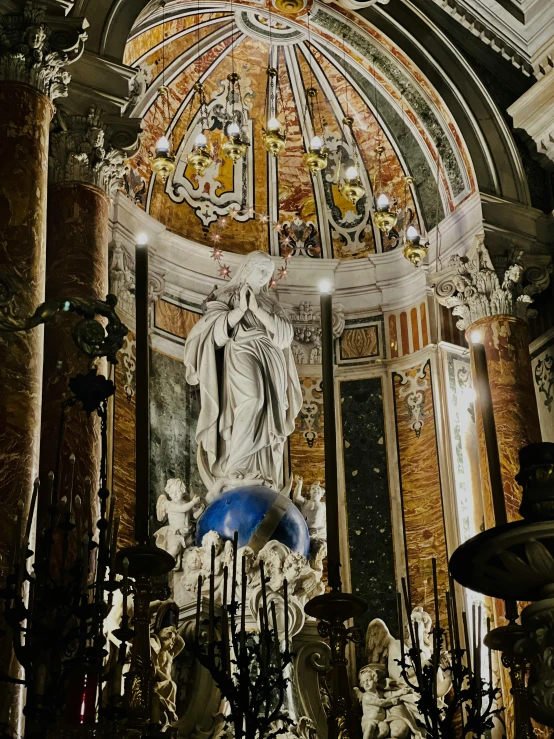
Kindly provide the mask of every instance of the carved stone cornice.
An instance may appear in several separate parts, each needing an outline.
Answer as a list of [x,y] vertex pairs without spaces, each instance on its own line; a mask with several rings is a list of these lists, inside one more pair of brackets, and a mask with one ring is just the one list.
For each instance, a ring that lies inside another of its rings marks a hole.
[[[122,314],[124,318],[135,318],[135,269],[134,258],[121,243],[114,241],[110,245],[109,282],[109,292],[118,298],[117,312]],[[159,271],[151,265],[149,269],[149,302],[152,306],[161,298],[165,290],[165,271]]]
[[461,317],[456,326],[463,332],[474,322],[485,317],[497,315],[509,315],[524,319],[533,318],[538,313],[531,307],[534,295],[544,290],[549,285],[552,268],[549,259],[527,255],[519,248],[513,247],[504,254],[492,258],[484,244],[484,237],[480,236],[466,257],[455,255],[450,260],[451,269],[441,275],[436,275],[434,284],[436,296],[439,302],[452,310],[453,315]]
[[46,95],[52,101],[60,97],[66,97],[71,76],[65,67],[77,60],[82,53],[87,35],[85,31],[86,23],[83,19],[63,19],[47,17],[47,6],[42,3],[26,0],[21,13],[11,13],[0,15],[0,80],[27,83]]
[[59,107],[53,121],[50,137],[49,164],[50,184],[57,184],[63,182],[80,182],[98,186],[111,197],[122,184],[125,162],[137,153],[139,148],[139,137],[133,120],[127,123],[122,119],[116,119],[116,125],[109,125],[109,120],[97,106],[91,105],[86,115],[69,114]]

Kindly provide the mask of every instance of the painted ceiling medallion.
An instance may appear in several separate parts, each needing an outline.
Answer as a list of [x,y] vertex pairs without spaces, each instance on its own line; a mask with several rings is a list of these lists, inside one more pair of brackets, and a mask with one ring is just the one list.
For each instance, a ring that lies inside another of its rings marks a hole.
[[308,3],[304,0],[272,0],[272,4],[277,11],[286,15],[296,15],[303,12],[306,12]]

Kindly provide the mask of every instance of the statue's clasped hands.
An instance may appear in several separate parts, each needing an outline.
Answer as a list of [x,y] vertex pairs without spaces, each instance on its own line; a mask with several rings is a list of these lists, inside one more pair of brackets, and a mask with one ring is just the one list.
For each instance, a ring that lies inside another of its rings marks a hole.
[[240,290],[238,298],[238,307],[235,300],[235,306],[244,314],[249,308],[255,315],[257,312],[259,307],[254,293],[249,285],[245,283]]

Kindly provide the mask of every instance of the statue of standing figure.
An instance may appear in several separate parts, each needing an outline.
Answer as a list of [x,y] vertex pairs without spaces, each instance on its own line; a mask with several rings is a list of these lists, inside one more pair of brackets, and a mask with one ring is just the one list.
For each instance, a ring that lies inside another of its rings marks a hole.
[[256,250],[246,257],[232,279],[214,293],[213,299],[208,302],[206,314],[191,329],[186,341],[184,355],[187,383],[200,386],[200,411],[196,434],[200,474],[208,489],[236,486],[237,482],[264,484],[275,489],[283,487],[283,458],[284,444],[295,427],[295,420],[302,404],[302,394],[291,346],[294,333],[292,324],[268,289],[274,272],[274,265],[268,254]]
[[303,478],[300,476],[296,476],[296,484],[293,496],[293,501],[300,511],[305,519],[309,529],[310,539],[327,539],[326,520],[326,505],[322,500],[326,490],[321,486],[319,481],[312,484],[306,497],[302,496]]
[[164,494],[160,495],[157,501],[156,510],[158,521],[163,522],[167,517],[167,524],[154,533],[157,545],[173,556],[176,561],[175,570],[180,571],[182,567],[182,559],[185,549],[193,543],[193,532],[194,526],[191,518],[198,519],[203,510],[203,505],[198,495],[194,495],[189,502],[185,500],[186,490],[185,482],[178,478],[172,478],[167,481]]

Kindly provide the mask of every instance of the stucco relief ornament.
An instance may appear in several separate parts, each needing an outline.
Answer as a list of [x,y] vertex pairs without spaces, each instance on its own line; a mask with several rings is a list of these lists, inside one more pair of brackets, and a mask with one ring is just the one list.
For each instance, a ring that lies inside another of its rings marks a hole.
[[29,84],[47,96],[53,101],[57,98],[67,96],[69,83],[71,78],[65,67],[79,58],[83,51],[87,35],[83,28],[84,22],[78,19],[55,20],[58,27],[55,31],[46,18],[46,7],[38,2],[26,1],[21,14],[12,14],[0,15],[0,79]]
[[399,396],[404,402],[405,407],[409,415],[409,425],[411,429],[419,439],[424,424],[425,414],[424,410],[425,406],[426,394],[429,388],[427,377],[427,364],[424,364],[415,371],[408,371],[404,372],[400,371],[393,373],[400,378],[400,385]]
[[[290,312],[289,316],[294,329],[294,337],[292,348],[296,364],[321,364],[321,322],[319,310],[313,307],[309,301],[303,301]],[[336,340],[342,336],[345,325],[344,308],[340,303],[333,306],[333,336]]]
[[[134,259],[121,243],[113,241],[110,247],[110,254],[109,277],[110,292],[118,298],[118,310],[128,316],[135,317],[135,301],[134,292],[135,286]],[[165,290],[165,271],[161,272],[151,267],[149,271],[149,300],[151,304],[156,303],[161,297]]]
[[482,318],[495,315],[509,315],[525,319],[533,318],[537,312],[530,307],[533,301],[533,296],[546,288],[550,280],[550,270],[545,266],[535,265],[525,268],[523,251],[515,247],[510,250],[500,269],[496,268],[481,238],[474,248],[474,255],[470,257],[452,256],[450,264],[456,273],[439,282],[436,286],[436,292],[439,302],[452,309],[452,314],[461,318],[456,324],[459,330],[464,331],[473,323]]
[[92,105],[86,115],[69,115],[59,108],[56,113],[50,136],[49,165],[50,183],[69,181],[83,182],[97,186],[111,196],[122,186],[126,160],[135,155],[139,149],[139,140],[135,126],[120,127],[117,132],[106,123],[103,113],[97,106]]

